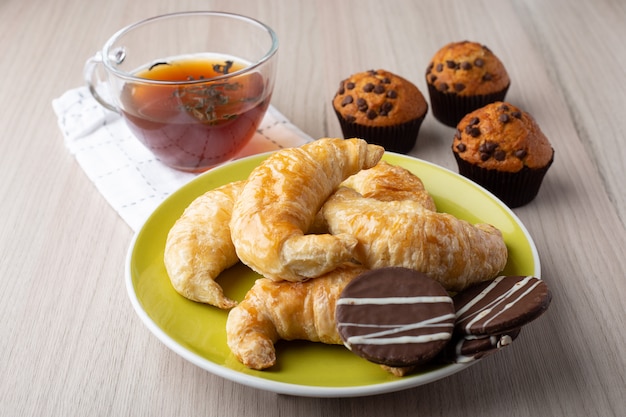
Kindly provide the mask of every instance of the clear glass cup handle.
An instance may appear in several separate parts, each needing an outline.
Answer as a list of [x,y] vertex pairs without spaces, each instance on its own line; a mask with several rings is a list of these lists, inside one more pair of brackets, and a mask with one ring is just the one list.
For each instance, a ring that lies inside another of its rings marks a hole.
[[84,78],[91,94],[98,103],[109,110],[117,113],[121,113],[119,109],[105,100],[97,90],[97,85],[103,82],[97,76],[97,67],[103,63],[101,52],[99,52],[87,60],[84,69]]

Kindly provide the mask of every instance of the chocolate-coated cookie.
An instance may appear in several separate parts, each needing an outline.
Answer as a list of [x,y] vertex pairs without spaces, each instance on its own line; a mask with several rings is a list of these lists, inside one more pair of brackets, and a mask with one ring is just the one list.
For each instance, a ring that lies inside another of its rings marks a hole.
[[442,361],[448,363],[466,363],[483,358],[509,345],[516,339],[522,329],[518,328],[506,332],[501,334],[488,336],[475,336],[455,334],[452,340],[445,348],[441,355]]
[[437,355],[450,340],[454,326],[455,312],[452,300],[441,285],[424,274],[410,269],[395,267],[388,267],[365,272],[348,284],[341,294],[336,307],[336,319],[339,333],[345,345],[356,354],[375,363],[396,367],[403,367],[424,363]]
[[471,287],[457,294],[453,298],[457,316],[455,331],[460,334],[485,336],[501,334],[509,330],[518,328],[540,316],[548,307],[551,301],[551,294],[545,282],[535,277],[529,276],[501,276],[491,281],[482,283]]

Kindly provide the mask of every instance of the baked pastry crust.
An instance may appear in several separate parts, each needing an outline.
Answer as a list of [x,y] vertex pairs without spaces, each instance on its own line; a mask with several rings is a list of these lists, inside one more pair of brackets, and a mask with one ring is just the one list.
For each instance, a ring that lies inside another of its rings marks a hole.
[[331,233],[349,234],[357,237],[356,259],[369,269],[391,266],[399,266],[421,271],[442,284],[447,291],[459,291],[474,283],[492,279],[506,266],[508,254],[501,232],[496,228],[487,224],[472,225],[449,214],[434,212],[411,200],[395,201],[381,201],[371,198],[366,198],[350,188],[341,187],[331,196],[322,208],[322,215]]
[[[420,178],[408,170],[402,167],[390,164],[381,160],[377,165],[369,169],[360,171],[342,182],[340,186],[350,188],[356,191],[365,197],[372,198],[382,201],[389,201],[412,200],[420,204],[426,209],[436,211],[436,206],[434,200],[425,188]],[[328,233],[328,229],[321,211],[316,214],[315,221],[309,232],[312,233]]]
[[222,271],[236,264],[239,260],[231,239],[229,224],[234,203],[244,186],[245,181],[237,181],[209,191],[198,197],[190,204],[168,233],[164,255],[164,263],[172,284],[176,291],[188,299],[216,306],[223,309],[230,308],[238,304],[224,295],[221,287],[215,280]]
[[378,163],[384,152],[382,147],[369,144],[361,139],[323,138],[300,147],[286,149],[273,154],[259,166],[252,171],[234,207],[230,226],[232,239],[239,259],[264,277],[275,280],[300,281],[322,275],[343,263],[353,259],[356,239],[348,234],[304,234],[310,229],[321,206],[343,180],[361,170],[370,168]]
[[236,358],[246,366],[253,369],[265,369],[274,365],[276,361],[275,343],[279,340],[306,340],[331,344],[343,344],[336,327],[335,314],[336,302],[345,286],[365,270],[362,266],[347,263],[320,277],[303,282],[274,281],[263,278],[256,281],[241,303],[229,312],[226,326],[227,344]]
[[385,161],[380,161],[376,166],[370,169],[361,171],[345,180],[341,185],[345,187],[351,188],[367,198],[373,198],[380,201],[392,201],[411,200],[417,202],[426,209],[436,211],[436,205],[431,195],[427,192],[421,179],[413,173],[402,167],[390,164]]

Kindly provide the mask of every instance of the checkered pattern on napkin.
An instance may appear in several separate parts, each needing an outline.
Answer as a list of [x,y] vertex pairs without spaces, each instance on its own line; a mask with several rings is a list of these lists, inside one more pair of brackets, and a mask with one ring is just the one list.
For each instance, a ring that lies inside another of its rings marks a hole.
[[[65,143],[89,178],[109,203],[134,231],[138,231],[152,211],[171,193],[198,175],[179,171],[169,168],[156,159],[132,134],[120,116],[100,106],[91,95],[86,87],[71,89],[52,102]],[[287,120],[278,110],[270,106],[259,128],[252,139],[236,157],[237,158],[279,149],[298,146],[313,140]]]

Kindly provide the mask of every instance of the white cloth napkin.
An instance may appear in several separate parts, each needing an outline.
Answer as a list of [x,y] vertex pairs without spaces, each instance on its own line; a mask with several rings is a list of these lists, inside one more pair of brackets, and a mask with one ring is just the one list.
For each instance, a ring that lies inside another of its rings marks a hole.
[[[80,87],[66,92],[52,102],[66,145],[86,174],[108,202],[134,231],[139,230],[149,215],[166,197],[198,175],[177,171],[166,166],[156,159],[132,134],[120,116],[100,106],[91,95],[86,87]],[[237,155],[236,159],[254,154],[302,145],[313,140],[291,123],[275,108],[270,106],[259,128],[247,146]]]

